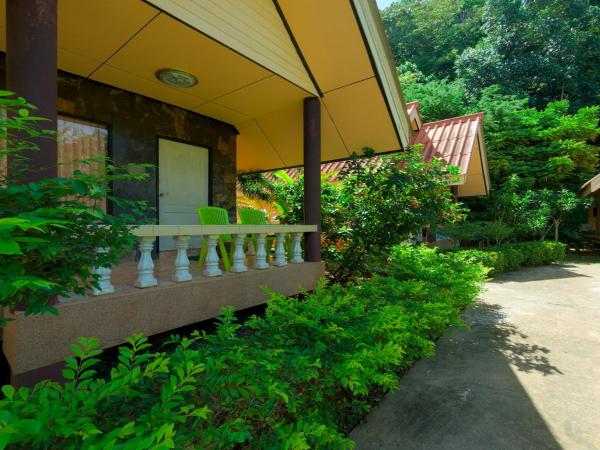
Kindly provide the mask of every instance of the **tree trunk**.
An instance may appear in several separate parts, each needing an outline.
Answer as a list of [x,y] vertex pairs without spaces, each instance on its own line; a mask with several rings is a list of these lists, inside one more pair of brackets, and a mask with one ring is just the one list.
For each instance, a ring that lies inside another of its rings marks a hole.
[[559,221],[555,221],[554,232],[554,240],[557,241],[558,241],[559,233],[559,226],[560,222]]

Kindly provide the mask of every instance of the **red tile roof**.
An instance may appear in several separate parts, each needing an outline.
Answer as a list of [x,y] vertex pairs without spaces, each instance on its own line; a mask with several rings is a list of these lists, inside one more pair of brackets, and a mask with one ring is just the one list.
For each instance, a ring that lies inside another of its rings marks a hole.
[[440,158],[448,164],[459,166],[461,174],[466,174],[473,149],[477,138],[478,130],[483,121],[483,113],[473,114],[424,124],[418,133],[413,134],[409,141],[409,145],[423,144],[424,161],[430,161],[436,156]]

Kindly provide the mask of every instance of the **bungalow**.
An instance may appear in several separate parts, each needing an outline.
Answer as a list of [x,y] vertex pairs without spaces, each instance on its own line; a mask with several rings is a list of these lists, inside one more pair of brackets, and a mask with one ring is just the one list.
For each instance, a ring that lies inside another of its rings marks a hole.
[[[237,1],[121,0],[1,0],[0,13],[1,84],[35,104],[58,132],[58,142],[44,141],[32,162],[45,170],[29,174],[31,179],[58,175],[57,163],[98,155],[108,155],[117,163],[153,163],[156,167],[142,183],[116,182],[112,188],[118,196],[146,200],[157,209],[148,213],[159,223],[135,229],[140,242],[138,262],[126,261],[113,269],[99,268],[100,288],[84,296],[60,299],[58,316],[24,316],[20,310],[3,312],[14,319],[3,331],[3,347],[15,384],[30,384],[44,377],[56,377],[72,342],[79,336],[97,336],[105,347],[117,345],[134,332],[160,333],[215,316],[222,304],[244,308],[264,302],[263,284],[290,295],[312,288],[324,271],[320,258],[320,163],[344,158],[367,145],[379,153],[400,150],[408,145],[413,133],[375,0],[241,0]],[[262,170],[303,165],[305,177],[305,224],[284,226],[198,225],[195,209],[202,204],[226,208],[233,223],[236,216],[235,191],[237,170]],[[271,262],[260,248],[246,259],[241,242],[247,233],[257,233],[258,242],[275,233],[278,248]],[[223,273],[215,247],[219,234],[232,233],[237,244],[230,273]],[[208,239],[208,254],[202,271],[188,261],[188,251],[202,235]],[[283,242],[291,233],[295,248],[288,261]],[[121,214],[117,205],[106,204],[109,213]]]

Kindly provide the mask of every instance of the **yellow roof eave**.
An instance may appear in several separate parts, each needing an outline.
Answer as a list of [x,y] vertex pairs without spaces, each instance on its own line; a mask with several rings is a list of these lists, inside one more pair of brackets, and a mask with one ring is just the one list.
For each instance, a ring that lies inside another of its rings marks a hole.
[[351,0],[355,14],[369,52],[376,75],[386,101],[388,109],[395,126],[402,147],[408,146],[408,140],[412,132],[403,93],[398,78],[391,50],[375,0]]

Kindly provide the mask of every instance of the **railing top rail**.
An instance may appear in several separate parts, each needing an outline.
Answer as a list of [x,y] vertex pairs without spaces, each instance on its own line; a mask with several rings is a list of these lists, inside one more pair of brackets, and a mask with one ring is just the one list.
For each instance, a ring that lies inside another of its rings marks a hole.
[[141,237],[164,236],[188,236],[207,235],[253,233],[264,233],[271,234],[276,233],[313,232],[317,231],[317,225],[248,225],[232,224],[230,225],[146,225],[132,226],[132,233],[136,236]]

